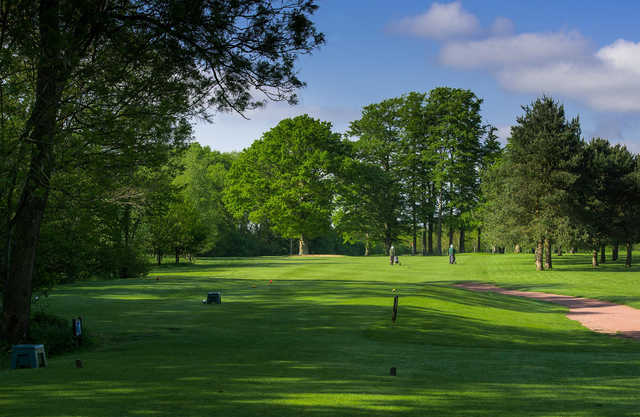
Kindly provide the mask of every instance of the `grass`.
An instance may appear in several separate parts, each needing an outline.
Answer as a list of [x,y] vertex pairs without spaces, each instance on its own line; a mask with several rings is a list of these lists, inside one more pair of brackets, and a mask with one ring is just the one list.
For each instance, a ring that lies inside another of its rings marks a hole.
[[[622,262],[608,263],[593,272],[588,255],[556,257],[554,271],[535,272],[531,255],[461,255],[457,265],[448,265],[447,258],[401,257],[402,266],[389,266],[385,258],[297,258],[205,259],[194,265],[160,266],[146,279],[78,283],[57,288],[48,300],[50,311],[69,318],[81,315],[99,343],[96,349],[50,358],[48,368],[29,370],[0,370],[0,416],[389,416],[640,416],[637,400],[640,383],[640,342],[593,333],[565,317],[566,308],[532,300],[487,293],[476,293],[449,286],[462,281],[490,282],[505,287],[599,298],[640,307],[639,268],[625,271]],[[391,325],[392,288],[401,296],[397,324]],[[207,291],[222,291],[222,305],[202,305]],[[75,359],[83,359],[85,368],[74,368]],[[388,375],[392,365],[399,371],[395,378]]]

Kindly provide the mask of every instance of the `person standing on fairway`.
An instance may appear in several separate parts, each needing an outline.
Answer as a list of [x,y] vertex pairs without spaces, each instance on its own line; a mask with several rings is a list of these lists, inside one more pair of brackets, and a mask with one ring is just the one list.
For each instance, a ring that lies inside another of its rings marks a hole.
[[455,259],[455,255],[456,251],[452,244],[451,244],[448,250],[449,256],[449,260],[450,264],[455,264],[456,260]]
[[393,266],[395,259],[396,253],[395,249],[393,245],[392,244],[389,250],[390,262],[390,264]]

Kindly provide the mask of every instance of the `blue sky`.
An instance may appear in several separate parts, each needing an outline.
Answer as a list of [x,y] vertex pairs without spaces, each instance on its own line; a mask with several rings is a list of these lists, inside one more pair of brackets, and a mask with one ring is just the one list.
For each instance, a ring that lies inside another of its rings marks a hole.
[[499,0],[424,1],[404,0],[318,0],[319,9],[313,18],[319,30],[325,33],[328,42],[311,55],[301,57],[297,64],[300,77],[308,86],[299,92],[300,104],[294,107],[283,103],[271,103],[265,108],[247,113],[249,121],[235,114],[216,114],[213,124],[196,122],[194,136],[197,141],[220,151],[242,150],[284,118],[304,114],[333,123],[335,131],[344,132],[351,121],[359,118],[363,106],[413,91],[426,92],[440,85],[468,89],[484,100],[482,109],[485,122],[497,126],[503,140],[508,136],[509,128],[522,113],[521,106],[530,103],[542,94],[550,95],[562,103],[569,117],[580,116],[584,138],[602,136],[616,143],[625,143],[633,152],[640,152],[640,35],[637,24],[640,19],[640,1],[618,1],[613,2],[578,0],[516,2]]

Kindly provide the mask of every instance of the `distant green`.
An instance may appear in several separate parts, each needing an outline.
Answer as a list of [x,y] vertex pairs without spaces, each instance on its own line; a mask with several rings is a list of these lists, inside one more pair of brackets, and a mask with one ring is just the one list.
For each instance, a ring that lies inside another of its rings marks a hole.
[[[639,267],[625,270],[622,260],[591,270],[589,255],[555,257],[553,271],[533,272],[533,255],[457,255],[457,265],[448,265],[448,257],[400,257],[401,265],[391,267],[385,257],[304,258],[292,257],[201,259],[194,265],[158,266],[148,278],[80,283],[57,287],[46,302],[48,311],[69,318],[81,315],[97,343],[95,348],[49,359],[49,368],[28,370],[0,370],[0,416],[354,416],[640,416],[640,342],[591,332],[565,316],[566,308],[537,301],[494,294],[475,293],[451,287],[452,283],[466,281],[491,282],[505,287],[599,298],[640,307]],[[208,291],[221,291],[222,305],[202,305]],[[400,294],[398,322],[391,324],[393,294]],[[83,360],[85,368],[75,369],[75,359]],[[397,367],[397,377],[388,376],[391,367]]]

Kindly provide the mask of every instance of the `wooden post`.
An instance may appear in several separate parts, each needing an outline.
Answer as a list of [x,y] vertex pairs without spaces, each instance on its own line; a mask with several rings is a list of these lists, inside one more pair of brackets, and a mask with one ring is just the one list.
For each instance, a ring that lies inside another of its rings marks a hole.
[[398,295],[395,295],[394,298],[393,310],[392,315],[392,322],[394,323],[396,322],[398,306]]

